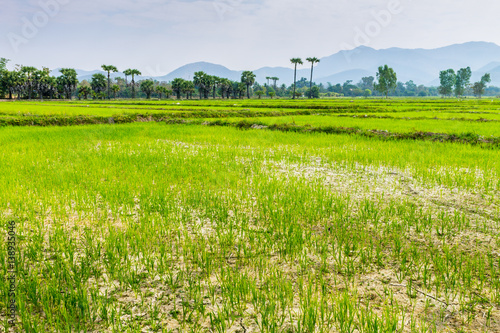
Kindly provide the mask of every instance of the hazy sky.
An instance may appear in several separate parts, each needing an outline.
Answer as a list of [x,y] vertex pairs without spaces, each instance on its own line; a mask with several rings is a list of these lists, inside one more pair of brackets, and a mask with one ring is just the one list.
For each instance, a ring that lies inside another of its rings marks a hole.
[[205,61],[221,64],[234,70],[255,69],[266,66],[289,66],[290,57],[325,56],[363,44],[377,49],[393,47],[416,48],[431,48],[470,41],[486,41],[500,44],[498,12],[500,12],[500,2],[496,0],[268,0],[249,1],[245,0],[1,0],[0,25],[0,57],[11,59],[11,64],[55,67],[70,67],[90,70],[99,68],[103,64],[114,64],[121,70],[132,67],[140,69],[145,75],[162,75],[190,62]]

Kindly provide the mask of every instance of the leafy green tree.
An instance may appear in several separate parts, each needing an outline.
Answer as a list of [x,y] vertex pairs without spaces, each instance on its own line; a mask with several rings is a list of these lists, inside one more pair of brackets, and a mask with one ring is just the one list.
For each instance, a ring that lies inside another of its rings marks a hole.
[[466,67],[468,68],[462,68],[457,72],[455,84],[455,94],[458,98],[459,97],[464,95],[466,89],[470,83],[470,79],[472,74],[470,67]]
[[372,91],[369,89],[365,89],[363,93],[363,95],[366,99],[367,98],[372,95]]
[[186,99],[191,99],[193,94],[194,92],[195,94],[195,86],[193,82],[188,80],[184,80],[182,84],[182,92],[186,95]]
[[148,100],[149,99],[151,98],[151,94],[155,91],[154,82],[155,81],[149,80],[142,80],[140,86],[141,91],[145,93]]
[[340,92],[341,92],[345,95],[343,96],[353,96],[353,91],[358,87],[352,84],[353,80],[346,80],[341,87]]
[[378,67],[377,77],[378,83],[375,84],[374,87],[377,91],[384,95],[388,98],[388,94],[390,90],[394,90],[397,86],[397,76],[394,70],[386,65]]
[[243,95],[246,88],[246,84],[241,82],[231,81],[231,85],[232,85],[231,89],[232,93],[234,99],[239,98],[241,99]]
[[251,87],[252,91],[255,91],[253,92],[260,90],[264,92],[265,94],[266,90],[265,86],[261,86],[258,82],[254,82],[253,86]]
[[97,73],[92,75],[92,78],[90,84],[93,91],[95,92],[95,96],[99,98],[106,88],[106,78],[103,74]]
[[83,99],[88,99],[88,96],[92,94],[92,89],[90,87],[86,86],[81,86],[78,88],[78,92],[79,96],[85,98]]
[[181,93],[183,93],[183,85],[185,81],[184,79],[180,78],[176,78],[171,82],[173,92],[176,94],[178,100],[179,99],[181,98]]
[[21,73],[24,78],[24,86],[28,93],[28,99],[31,100],[33,91],[35,87],[35,82],[37,70],[35,67],[29,66],[22,66],[21,69]]
[[277,94],[273,91],[269,92],[269,95],[272,100],[273,98],[273,97]]
[[241,82],[245,84],[246,85],[247,97],[249,100],[250,96],[250,86],[252,86],[255,82],[256,75],[251,71],[244,71],[241,76]]
[[[310,88],[309,98],[313,98],[312,88],[313,82],[313,74],[314,64],[320,62],[320,59],[319,59],[315,57],[310,57],[306,58],[306,60],[311,63],[311,71]],[[319,90],[318,92],[318,98],[319,96]]]
[[61,75],[57,78],[57,83],[59,87],[66,95],[66,99],[71,99],[71,94],[75,91],[78,84],[77,74],[76,70],[69,68],[64,68],[60,69],[60,71]]
[[162,95],[166,93],[167,88],[162,86],[158,86],[153,90],[158,94],[160,101],[162,97]]
[[104,92],[97,92],[93,91],[93,97],[94,99],[98,99],[102,100],[105,99],[106,95]]
[[218,85],[219,90],[221,97],[221,99],[224,99],[228,94],[229,89],[231,85],[231,81],[226,78],[220,78],[220,81]]
[[452,69],[447,69],[449,70],[441,71],[439,76],[440,80],[440,87],[438,88],[438,92],[442,95],[445,96],[449,96],[453,93],[453,88],[456,82],[456,75],[454,70]]
[[221,94],[221,97],[223,100],[225,95],[229,100],[230,94],[230,92],[232,88],[232,84],[230,80],[226,78],[221,78],[219,85],[220,90]]
[[297,66],[300,65],[298,64],[303,65],[303,62],[301,58],[293,58],[289,60],[291,61],[291,63],[295,65],[294,72],[294,76],[293,93],[292,98],[295,99],[296,95],[296,78]]
[[268,86],[270,87],[267,87],[266,92],[267,95],[269,96],[272,91],[276,96],[276,92],[275,90],[272,86]]
[[259,91],[255,91],[255,93],[258,97],[260,100],[263,94],[264,96],[264,92],[261,90],[257,90]]
[[7,75],[8,71],[6,67],[6,66],[9,61],[8,59],[4,58],[0,58],[0,96],[2,99],[8,90],[8,88],[5,84],[5,76]]
[[406,96],[415,96],[417,95],[417,91],[418,87],[417,86],[412,80],[409,81],[405,83]]
[[44,95],[51,94],[54,90],[55,92],[56,82],[55,78],[50,76],[50,68],[43,67],[41,70],[37,70],[34,74],[34,79],[35,83],[34,85],[34,89],[38,94],[41,101],[43,101]]
[[5,74],[5,79],[8,87],[9,97],[11,99],[12,99],[12,94],[17,93],[18,100],[21,92],[20,88],[21,84],[22,86],[23,78],[19,70],[13,70],[15,71],[10,71]]
[[113,92],[114,99],[116,99],[117,94],[120,90],[120,86],[118,84],[114,84],[111,88],[111,89]]
[[7,70],[6,67],[7,63],[11,60],[4,58],[0,58],[0,73],[1,73]]
[[9,99],[12,99],[12,95],[14,88],[16,84],[14,79],[14,75],[17,74],[15,71],[11,71],[4,69],[0,74],[0,94],[3,98],[5,94],[9,94]]
[[373,90],[373,87],[375,78],[373,76],[370,76],[366,77],[362,77],[360,82],[356,85],[361,89],[363,90],[370,89],[368,90]]
[[172,90],[167,88],[168,87],[164,87],[164,93],[166,98],[169,99],[173,92]]
[[194,73],[193,83],[198,90],[200,98],[200,99],[207,98],[208,98],[208,93],[210,89],[211,85],[211,80],[209,75],[202,71],[199,71]]
[[243,99],[245,91],[246,90],[248,94],[248,86],[247,84],[243,82],[239,82],[238,85],[237,91],[239,92],[239,96],[238,97],[239,99]]
[[118,70],[115,66],[111,65],[102,65],[101,67],[103,70],[107,72],[108,83],[107,87],[108,101],[111,97],[110,96],[111,83],[110,82],[110,73],[113,72],[115,73],[119,71]]
[[50,75],[47,79],[48,88],[48,92],[47,92],[50,99],[54,99],[54,95],[57,91],[57,81],[55,77],[51,76]]
[[318,86],[313,86],[308,92],[309,98],[319,98],[320,96],[320,90]]
[[473,88],[473,92],[475,96],[481,98],[482,95],[484,94],[487,84],[491,82],[491,78],[489,73],[485,73],[487,74],[484,74],[479,82],[474,83]]
[[398,81],[396,85],[396,87],[394,93],[397,96],[405,96],[407,92],[405,86],[402,82]]

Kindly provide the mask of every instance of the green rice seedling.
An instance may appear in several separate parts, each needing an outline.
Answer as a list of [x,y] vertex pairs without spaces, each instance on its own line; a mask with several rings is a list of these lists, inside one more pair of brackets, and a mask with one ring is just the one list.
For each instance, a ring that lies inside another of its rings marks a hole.
[[[436,314],[436,306],[445,303],[469,316],[470,325],[457,322],[457,331],[481,323],[484,307],[492,307],[491,322],[497,321],[498,293],[498,209],[499,167],[496,151],[463,144],[420,141],[378,141],[368,137],[317,133],[277,132],[212,126],[153,123],[35,128],[1,128],[0,141],[6,152],[1,157],[0,183],[7,189],[0,196],[3,217],[19,217],[18,278],[20,321],[34,331],[106,331],[169,330],[172,325],[183,331],[219,330],[278,331],[283,329],[324,332],[333,331],[426,331],[442,329],[426,320]],[[1,269],[6,271],[6,251],[0,255]],[[411,107],[373,103],[378,107]],[[308,105],[329,109],[327,103]]]

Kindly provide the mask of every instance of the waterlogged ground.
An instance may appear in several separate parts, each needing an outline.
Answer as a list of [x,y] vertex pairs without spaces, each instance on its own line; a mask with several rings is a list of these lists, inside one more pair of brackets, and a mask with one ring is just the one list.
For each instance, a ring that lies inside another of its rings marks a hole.
[[[500,162],[498,150],[463,144],[410,141],[381,141],[359,136],[287,133],[194,125],[168,125],[160,123],[55,128],[1,128],[0,179],[3,230],[11,220],[17,221],[17,298],[19,331],[33,332],[80,331],[91,332],[500,332]],[[7,331],[4,308],[9,299],[2,295],[2,330]],[[1,267],[5,272],[6,244],[1,243]],[[1,280],[0,289],[7,290],[7,281]]]

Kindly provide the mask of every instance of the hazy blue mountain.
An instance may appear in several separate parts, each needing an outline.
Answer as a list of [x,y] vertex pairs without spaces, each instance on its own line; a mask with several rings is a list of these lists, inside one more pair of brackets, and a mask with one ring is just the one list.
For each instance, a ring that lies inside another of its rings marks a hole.
[[[393,48],[378,50],[368,47],[362,46],[350,51],[342,51],[327,57],[322,58],[320,63],[315,66],[315,72],[314,81],[318,83],[342,83],[349,79],[356,83],[364,76],[374,76],[379,66],[386,64],[394,68],[398,76],[398,80],[404,82],[411,80],[418,84],[432,85],[438,85],[439,71],[451,68],[457,70],[463,67],[470,66],[474,73],[473,80],[487,72],[492,72],[492,84],[500,86],[500,76],[495,69],[500,65],[500,46],[492,43],[482,42],[470,42],[434,49],[411,49]],[[187,79],[192,78],[193,72],[201,70],[213,75],[239,80],[242,71],[233,71],[223,66],[206,63],[187,64],[161,79],[168,81],[176,77],[181,77]],[[267,76],[275,76],[280,78],[278,84],[289,84],[293,82],[293,69],[282,67],[265,67],[254,71],[260,84],[265,83]],[[298,71],[297,78],[310,77],[310,64],[306,62]]]
[[[481,42],[471,42],[432,49],[411,49],[393,48],[378,50],[364,46],[348,51],[341,51],[333,55],[322,58],[320,63],[315,66],[314,81],[318,83],[342,83],[349,79],[356,83],[364,76],[374,76],[379,66],[387,64],[395,70],[399,81],[406,82],[412,79],[416,84],[433,85],[439,85],[439,71],[451,68],[457,70],[464,67],[470,66],[473,72],[472,80],[477,82],[484,73],[489,72],[492,78],[492,85],[500,86],[500,46],[493,43]],[[164,76],[153,78],[159,81],[171,81],[175,78],[193,79],[194,73],[200,70],[212,75],[239,81],[242,71],[231,70],[221,65],[204,62],[198,62],[183,66]],[[290,85],[293,81],[293,69],[288,67],[264,67],[254,71],[257,81],[262,84],[267,82],[266,77],[279,77],[278,85],[285,84]],[[310,78],[310,64],[306,62],[298,71],[297,76],[298,81],[301,77]],[[90,80],[92,75],[101,71],[86,71],[78,70],[79,80],[85,79]],[[123,77],[123,73],[112,73],[113,77],[119,76]],[[146,77],[138,77],[139,80]]]
[[[369,76],[374,76],[373,72],[365,70],[359,69],[353,69],[331,75],[327,77],[322,78],[320,82],[326,83],[330,83],[334,85],[338,83],[342,84],[343,83],[349,80],[353,80],[354,84],[358,83],[362,77]],[[319,80],[313,80],[319,83]]]
[[500,67],[500,63],[499,61],[496,61],[492,62],[487,65],[481,68],[477,70],[481,72],[486,72],[493,71],[499,67]]
[[[283,84],[288,84],[293,83],[293,69],[288,68],[284,67],[266,67],[253,71],[256,75],[256,81],[262,84],[267,83],[266,77],[278,77],[279,79],[276,84],[279,86]],[[301,77],[301,76],[297,76],[298,81]],[[302,76],[306,77],[311,77],[305,75]],[[270,81],[270,82],[271,85],[274,82]]]
[[233,80],[240,80],[242,71],[233,71],[221,65],[214,64],[205,62],[198,62],[183,66],[164,76],[155,78],[160,81],[164,81],[169,82],[176,78],[182,78],[188,80],[192,80],[195,72],[202,71],[210,75],[215,75],[220,77],[227,78]]
[[[325,73],[337,73],[341,71],[360,69],[371,71],[375,76],[378,66],[387,64],[395,70],[398,76],[398,80],[404,82],[411,80],[418,84],[428,85],[437,79],[441,70],[452,68],[456,70],[469,65],[473,71],[477,71],[488,64],[500,60],[500,47],[494,43],[477,42],[463,43],[435,49],[408,49],[394,48],[378,50],[362,46],[350,51],[343,51],[328,57],[323,58],[317,68],[316,82],[327,82],[327,78],[333,74],[321,75]],[[354,82],[359,81],[360,77],[353,77]]]

